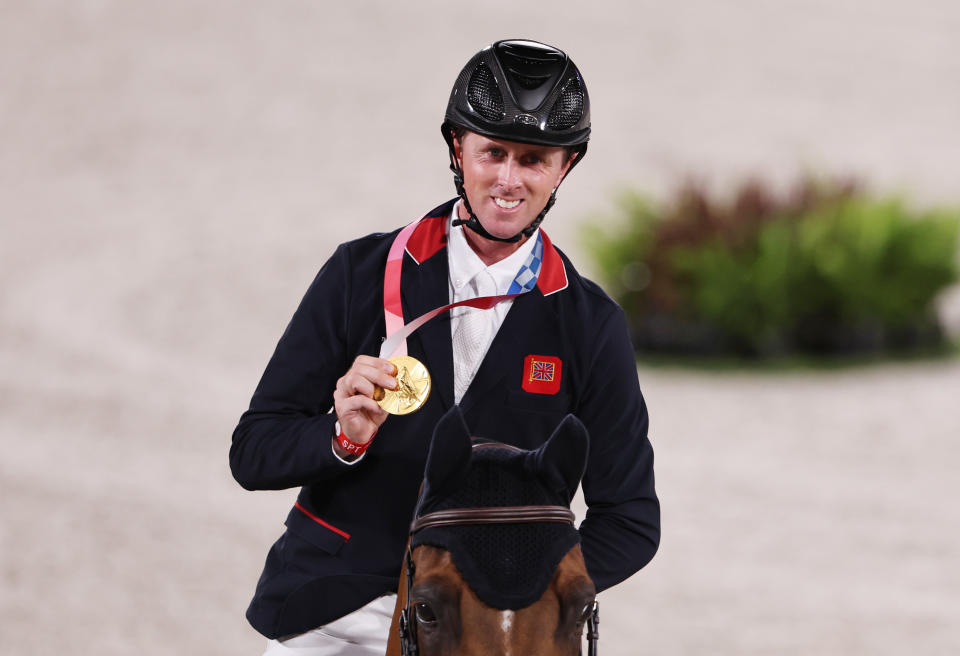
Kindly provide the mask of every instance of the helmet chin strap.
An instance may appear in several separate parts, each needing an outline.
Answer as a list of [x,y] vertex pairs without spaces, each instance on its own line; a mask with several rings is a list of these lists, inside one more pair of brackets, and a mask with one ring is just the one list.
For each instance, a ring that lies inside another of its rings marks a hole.
[[468,214],[469,218],[465,220],[458,217],[452,222],[453,226],[464,225],[486,239],[498,242],[509,243],[515,243],[526,237],[530,237],[536,230],[549,210],[554,204],[556,200],[556,187],[552,192],[545,206],[531,224],[513,236],[506,238],[497,237],[491,234],[484,228],[472,209],[465,191],[462,171],[456,161],[455,156],[451,147],[451,163],[450,167],[454,174],[454,179],[456,190]]

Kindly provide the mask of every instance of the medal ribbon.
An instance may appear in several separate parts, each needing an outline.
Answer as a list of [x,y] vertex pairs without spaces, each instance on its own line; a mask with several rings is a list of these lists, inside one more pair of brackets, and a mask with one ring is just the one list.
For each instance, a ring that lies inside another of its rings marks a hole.
[[543,245],[541,234],[537,232],[537,240],[531,253],[518,272],[505,295],[477,297],[441,306],[425,313],[404,325],[400,286],[403,256],[407,243],[422,219],[418,219],[401,230],[392,244],[388,254],[384,280],[384,306],[385,324],[387,337],[381,346],[380,357],[385,359],[397,355],[407,355],[406,338],[428,321],[442,313],[459,306],[468,306],[484,310],[492,308],[500,303],[514,298],[533,289],[536,285],[542,263]]

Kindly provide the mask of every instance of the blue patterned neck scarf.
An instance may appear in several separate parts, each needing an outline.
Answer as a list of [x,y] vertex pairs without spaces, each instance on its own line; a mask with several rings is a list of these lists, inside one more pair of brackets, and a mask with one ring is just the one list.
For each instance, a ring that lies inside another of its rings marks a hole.
[[506,294],[510,295],[524,293],[533,289],[536,285],[541,268],[543,253],[543,244],[540,230],[538,231],[535,244],[530,254],[524,263],[520,268],[511,285]]

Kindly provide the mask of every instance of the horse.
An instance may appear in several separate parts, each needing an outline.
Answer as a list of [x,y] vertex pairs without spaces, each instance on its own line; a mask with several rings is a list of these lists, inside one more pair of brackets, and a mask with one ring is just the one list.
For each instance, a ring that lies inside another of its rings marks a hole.
[[539,449],[529,451],[505,444],[472,438],[456,405],[438,421],[432,438],[404,560],[386,656],[577,656],[580,652],[583,630],[587,627],[590,656],[596,656],[599,620],[595,586],[588,575],[569,504],[583,476],[589,444],[586,428],[570,414]]

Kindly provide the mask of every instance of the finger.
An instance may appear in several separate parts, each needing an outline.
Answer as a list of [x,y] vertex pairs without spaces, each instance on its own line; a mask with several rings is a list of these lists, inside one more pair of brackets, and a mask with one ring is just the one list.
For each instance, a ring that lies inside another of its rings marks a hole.
[[359,395],[368,397],[372,397],[376,385],[366,377],[351,370],[344,378],[344,391],[347,396],[354,396]]
[[334,397],[334,405],[340,415],[340,409],[343,403],[351,396],[342,389],[338,383],[338,387],[335,390],[333,395]]
[[[373,367],[361,364],[355,364],[348,373],[347,376],[359,376],[363,378],[373,386],[379,386],[391,390],[396,388],[396,380],[395,376],[386,372],[381,368]],[[372,387],[368,388],[364,385],[362,393],[370,396],[372,392]],[[355,379],[351,378],[349,382],[356,383]],[[395,369],[393,363],[388,363],[391,367]]]
[[373,400],[374,392],[379,388],[365,378],[351,375],[345,376],[337,383],[337,387],[333,391],[333,399],[335,405],[339,405],[348,399],[351,399],[355,397]]
[[347,388],[352,385],[348,382],[343,382],[334,392],[334,406],[337,416],[346,420],[352,420],[355,415],[362,415],[361,420],[370,421],[377,425],[381,425],[388,415],[371,397],[363,394],[358,394]]
[[368,366],[382,371],[391,375],[396,374],[396,366],[391,362],[389,360],[377,357],[364,355],[359,355],[354,361],[354,366]]

